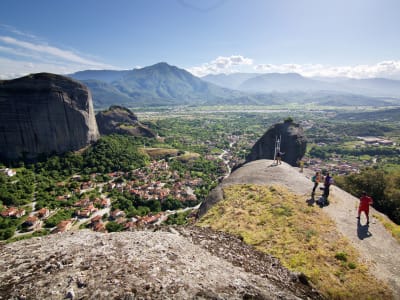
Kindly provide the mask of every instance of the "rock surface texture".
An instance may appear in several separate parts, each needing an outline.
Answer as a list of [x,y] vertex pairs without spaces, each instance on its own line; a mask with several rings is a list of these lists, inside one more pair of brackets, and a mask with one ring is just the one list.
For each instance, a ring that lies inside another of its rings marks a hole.
[[141,136],[153,138],[155,135],[150,129],[143,125],[139,122],[137,116],[133,112],[128,109],[124,107],[118,106],[111,106],[108,110],[100,112],[96,115],[96,120],[98,125],[99,131],[101,135],[116,134],[125,134],[135,136]]
[[0,299],[190,299],[323,299],[307,284],[301,283],[302,277],[285,269],[276,258],[254,250],[237,238],[227,234],[200,227],[163,227],[157,231],[141,231],[104,234],[83,230],[27,240],[0,246]]
[[91,94],[87,87],[77,81],[63,76],[46,73],[39,73],[12,80],[0,81],[0,158],[11,160],[22,158],[33,159],[41,154],[61,153],[80,149],[97,140],[99,135],[94,113]]
[[275,144],[277,139],[280,139],[280,149],[284,154],[282,157],[282,161],[286,162],[292,166],[297,166],[298,162],[305,154],[307,143],[302,127],[299,125],[290,121],[284,121],[286,122],[276,124],[269,129],[255,144],[252,149],[250,154],[246,157],[246,162],[249,162],[261,159],[274,159],[275,149]]

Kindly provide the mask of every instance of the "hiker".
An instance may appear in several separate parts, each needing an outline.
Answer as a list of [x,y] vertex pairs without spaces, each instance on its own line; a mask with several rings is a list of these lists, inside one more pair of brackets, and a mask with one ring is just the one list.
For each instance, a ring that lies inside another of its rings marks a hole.
[[311,179],[312,181],[313,183],[314,181],[314,186],[312,190],[312,197],[314,197],[315,193],[315,191],[321,181],[321,176],[320,172],[317,171],[314,176],[313,175]]
[[280,151],[278,151],[276,155],[276,162],[277,166],[279,164],[281,164],[281,160],[283,155],[284,155],[284,153]]
[[329,172],[328,172],[325,177],[324,182],[324,186],[323,191],[324,189],[323,195],[325,199],[325,201],[328,201],[328,199],[330,191],[330,186],[333,182],[333,178],[330,176]]
[[360,202],[358,211],[358,215],[357,219],[360,219],[361,212],[365,211],[363,212],[365,213],[367,220],[367,224],[369,224],[369,206],[373,204],[373,201],[371,197],[367,196],[367,194],[364,190],[362,193],[362,195],[360,198]]
[[303,173],[304,166],[304,162],[301,158],[298,162],[300,168],[300,172]]

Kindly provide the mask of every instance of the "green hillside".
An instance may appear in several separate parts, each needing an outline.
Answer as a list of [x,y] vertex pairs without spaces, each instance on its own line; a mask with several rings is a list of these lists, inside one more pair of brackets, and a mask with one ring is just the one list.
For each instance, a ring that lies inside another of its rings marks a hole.
[[285,188],[278,186],[269,187],[254,185],[232,185],[224,189],[224,200],[215,205],[207,214],[200,219],[199,225],[208,227],[240,236],[245,243],[252,245],[259,250],[273,255],[280,259],[285,266],[292,270],[304,273],[315,288],[322,292],[328,299],[387,299],[391,297],[386,286],[368,274],[368,267],[361,262],[358,253],[348,240],[338,233],[335,223],[317,207],[308,206],[306,202]]

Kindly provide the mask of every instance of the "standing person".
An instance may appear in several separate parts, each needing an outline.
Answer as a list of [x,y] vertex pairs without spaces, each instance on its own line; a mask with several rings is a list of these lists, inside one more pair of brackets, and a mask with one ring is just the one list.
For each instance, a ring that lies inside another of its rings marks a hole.
[[328,200],[329,195],[330,191],[330,186],[333,182],[333,178],[331,177],[329,172],[328,172],[325,177],[324,182],[324,191],[323,195],[325,199],[325,202],[329,201]]
[[367,194],[364,190],[364,192],[362,192],[362,197],[361,195],[360,202],[358,212],[358,217],[356,218],[360,219],[361,212],[364,211],[365,214],[367,219],[367,224],[369,224],[369,206],[373,204],[373,201],[371,197],[367,196]]
[[314,186],[312,190],[312,198],[315,194],[315,191],[321,181],[321,176],[320,172],[317,171],[314,176],[313,176],[311,180],[312,180],[313,183],[314,181]]
[[303,173],[304,166],[304,162],[301,158],[300,160],[299,163],[300,168],[300,172]]
[[276,162],[277,166],[279,164],[281,164],[282,157],[284,154],[283,152],[279,151],[278,151],[276,155]]

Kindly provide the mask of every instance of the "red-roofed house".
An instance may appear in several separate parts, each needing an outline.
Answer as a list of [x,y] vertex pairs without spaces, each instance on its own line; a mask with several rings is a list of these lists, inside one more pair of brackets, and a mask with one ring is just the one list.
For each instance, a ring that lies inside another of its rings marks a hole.
[[49,216],[50,212],[50,210],[46,208],[41,208],[38,212],[37,214],[39,218],[45,218]]
[[72,225],[72,220],[64,220],[57,224],[56,229],[52,232],[57,233],[59,233],[67,231],[67,230],[71,229]]

